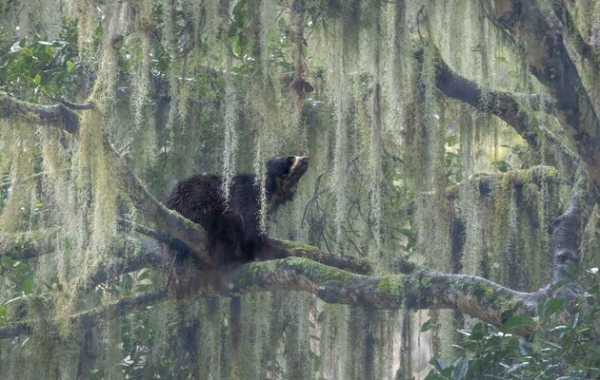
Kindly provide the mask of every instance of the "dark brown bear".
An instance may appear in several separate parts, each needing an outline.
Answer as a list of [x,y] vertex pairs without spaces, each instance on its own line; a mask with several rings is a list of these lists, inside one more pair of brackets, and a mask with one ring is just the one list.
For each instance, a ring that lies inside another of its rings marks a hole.
[[[230,189],[230,198],[228,204],[225,203],[221,189],[223,178],[218,175],[195,175],[180,182],[174,187],[166,203],[167,207],[177,211],[185,217],[201,225],[208,233],[208,249],[216,264],[222,264],[236,262],[246,262],[254,260],[256,254],[263,246],[263,236],[260,231],[260,183],[257,184],[255,175],[251,173],[234,175]],[[293,199],[299,180],[308,169],[308,157],[289,156],[269,159],[266,166],[266,191],[269,215],[273,213],[283,204]],[[180,254],[185,255],[179,250]]]

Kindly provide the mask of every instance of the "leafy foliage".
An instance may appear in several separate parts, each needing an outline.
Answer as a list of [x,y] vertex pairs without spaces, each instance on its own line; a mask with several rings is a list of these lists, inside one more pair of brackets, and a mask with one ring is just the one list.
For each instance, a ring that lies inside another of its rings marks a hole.
[[30,102],[37,102],[41,99],[56,100],[62,96],[72,97],[78,86],[77,77],[85,71],[86,64],[78,54],[77,45],[78,31],[76,22],[65,19],[59,37],[53,40],[48,40],[46,35],[36,35],[31,38],[25,38],[15,41],[10,39],[6,36],[0,34],[0,46],[2,46],[0,57],[0,90],[18,97],[28,96]]
[[[460,330],[465,339],[453,346],[458,350],[460,357],[449,365],[439,358],[433,359],[431,364],[435,367],[425,379],[432,380],[449,379],[453,380],[484,379],[571,380],[596,378],[600,377],[600,347],[597,343],[600,337],[598,320],[600,316],[600,282],[596,268],[579,274],[577,282],[562,285],[578,285],[582,290],[582,295],[571,305],[573,312],[571,317],[565,317],[565,301],[561,298],[550,299],[539,306],[538,317],[513,317],[506,320],[501,329],[479,322],[470,329]],[[535,332],[527,338],[522,338],[510,332],[522,327],[535,327]]]

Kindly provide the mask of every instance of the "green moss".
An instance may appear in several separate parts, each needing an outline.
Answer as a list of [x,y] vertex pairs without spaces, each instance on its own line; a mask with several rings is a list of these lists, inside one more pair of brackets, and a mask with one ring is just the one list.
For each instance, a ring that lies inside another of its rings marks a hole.
[[379,291],[389,293],[393,292],[397,292],[398,290],[403,288],[403,282],[404,276],[400,275],[396,275],[394,276],[386,276],[378,283],[377,288]]
[[304,250],[310,252],[317,252],[320,250],[319,249],[311,245],[305,243],[293,241],[285,240],[278,240],[284,248],[291,250],[294,249],[299,249]]

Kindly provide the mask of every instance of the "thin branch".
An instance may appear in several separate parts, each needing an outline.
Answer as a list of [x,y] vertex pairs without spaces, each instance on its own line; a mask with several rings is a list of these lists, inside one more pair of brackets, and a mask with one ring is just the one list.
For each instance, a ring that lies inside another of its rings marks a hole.
[[[164,271],[168,264],[168,260],[162,253],[162,247],[154,241],[146,239],[141,239],[138,241],[127,240],[127,247],[120,252],[115,252],[113,255],[116,259],[112,262],[101,265],[95,269],[94,273],[87,277],[86,287],[90,288],[107,281],[120,275],[137,271],[146,268]],[[127,251],[132,251],[136,253],[132,255],[124,253]]]
[[[71,109],[70,105],[77,106],[72,109],[89,109],[94,106],[90,104],[80,105],[66,102],[62,102],[55,105],[44,105],[34,104],[18,100],[11,97],[4,92],[0,92],[0,118],[12,118],[23,119],[29,122],[33,122],[41,124],[48,124],[64,130],[72,134],[78,132],[80,126],[78,114]],[[76,108],[78,107],[87,107],[85,108]]]
[[[140,294],[127,298],[87,311],[79,313],[69,318],[69,322],[75,326],[85,319],[100,320],[105,319],[107,315],[121,316],[132,310],[159,303],[166,299],[167,293],[163,291],[155,291]],[[0,339],[12,338],[24,334],[28,334],[32,332],[37,325],[35,322],[23,321],[21,322],[13,323],[8,326],[0,328]]]

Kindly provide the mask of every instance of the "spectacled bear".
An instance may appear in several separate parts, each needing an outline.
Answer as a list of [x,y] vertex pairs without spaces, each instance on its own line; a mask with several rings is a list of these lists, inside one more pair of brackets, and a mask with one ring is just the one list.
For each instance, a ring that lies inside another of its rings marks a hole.
[[[223,178],[219,175],[194,175],[180,182],[173,188],[167,201],[166,206],[201,226],[208,232],[208,250],[216,264],[248,262],[254,260],[255,254],[263,247],[264,237],[260,230],[260,184],[253,173],[235,174],[230,185],[230,198],[226,203],[222,190]],[[307,170],[309,161],[307,157],[289,156],[269,159],[266,165],[266,179],[265,183],[268,213],[272,214],[283,204],[292,200],[296,192],[298,183]],[[186,255],[180,250],[181,256]]]

